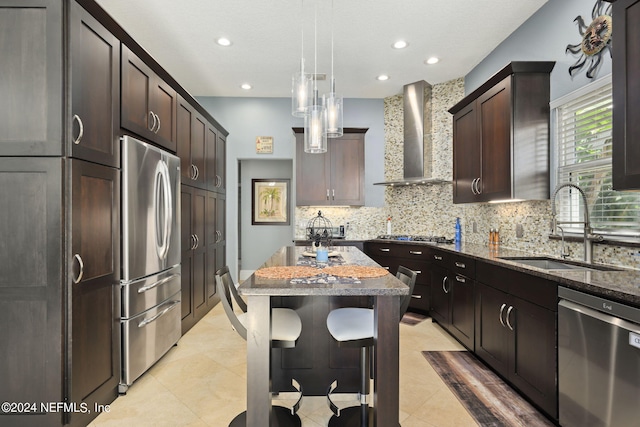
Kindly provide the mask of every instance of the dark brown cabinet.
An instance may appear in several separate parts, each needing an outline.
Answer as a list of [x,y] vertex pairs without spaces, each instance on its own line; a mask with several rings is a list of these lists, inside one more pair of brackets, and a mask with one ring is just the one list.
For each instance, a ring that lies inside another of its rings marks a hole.
[[[67,276],[67,260],[63,252],[64,242],[63,171],[61,158],[0,157],[0,231],[4,241],[0,248],[0,325],[0,339],[4,344],[0,356],[0,376],[2,383],[0,390],[0,402],[54,402],[65,401],[63,386],[66,341],[64,335],[65,315],[61,309],[66,299],[63,282]],[[2,415],[2,424],[10,426],[54,426],[62,424],[64,414],[51,412],[28,415]]]
[[640,190],[640,184],[640,131],[640,82],[638,78],[640,71],[640,0],[617,0],[613,5],[613,13],[615,24],[615,47],[613,51],[613,150],[612,154],[613,186],[614,190]]
[[476,291],[475,353],[486,363],[493,368],[552,418],[557,419],[558,414],[557,399],[557,354],[556,350],[557,306],[557,285],[552,282],[522,273],[485,263],[477,263]]
[[177,117],[176,125],[177,133],[177,154],[181,160],[181,173],[182,183],[199,188],[206,188],[205,152],[207,144],[207,125],[205,121],[186,100],[178,96]]
[[120,41],[85,10],[76,3],[72,1],[70,27],[71,63],[71,122],[68,126],[71,131],[68,143],[70,147],[69,151],[74,158],[78,158],[114,167],[120,167],[119,149],[120,107]]
[[333,139],[329,139],[327,153],[321,154],[310,154],[304,152],[304,134],[296,131],[296,202],[298,206],[315,205],[341,205],[360,206],[364,205],[364,132],[358,133],[345,133],[343,137]]
[[475,344],[475,322],[474,313],[475,307],[474,303],[475,287],[475,261],[459,255],[437,250],[432,254],[431,268],[432,286],[432,297],[431,316],[436,321],[467,348],[473,351]]
[[121,77],[121,126],[140,136],[173,152],[177,151],[176,136],[176,124],[177,94],[175,89],[161,79],[151,68],[126,46],[122,44]]
[[449,110],[453,115],[453,159],[454,203],[481,202],[511,199],[549,199],[549,75],[554,66],[554,62],[512,62],[493,76],[488,81]]
[[416,284],[409,305],[409,310],[428,314],[431,303],[431,293],[430,289],[432,281],[428,260],[432,250],[428,246],[422,245],[417,245],[403,244],[388,242],[373,242],[367,241],[364,245],[364,252],[371,258],[394,275],[396,275],[399,264],[417,272]]
[[[117,396],[116,389],[120,379],[120,337],[119,310],[117,295],[120,276],[120,246],[119,242],[120,228],[120,175],[117,169],[78,160],[70,160],[71,180],[71,252],[68,257],[71,273],[68,284],[71,291],[71,341],[70,352],[71,402],[86,403],[90,408],[111,403]],[[70,420],[72,425],[86,425],[96,414],[71,413]]]
[[225,265],[225,257],[224,255],[226,247],[225,226],[225,215],[226,203],[224,195],[212,192],[207,192],[207,216],[206,220],[207,246],[207,270],[206,275],[207,303],[210,308],[218,302],[215,278],[215,272]]

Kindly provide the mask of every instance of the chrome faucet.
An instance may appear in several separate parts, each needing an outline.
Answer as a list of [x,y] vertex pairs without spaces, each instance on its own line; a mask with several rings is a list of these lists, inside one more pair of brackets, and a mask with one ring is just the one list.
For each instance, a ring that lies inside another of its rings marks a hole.
[[[553,233],[557,234],[555,229],[560,228],[562,233],[562,257],[566,257],[567,255],[564,250],[564,230],[557,224],[582,224],[584,232],[583,240],[584,248],[584,261],[588,263],[592,263],[593,253],[593,241],[600,241],[604,240],[602,235],[593,234],[590,223],[588,205],[586,196],[583,190],[577,185],[570,183],[565,183],[556,187],[551,200],[553,227]],[[556,216],[556,198],[559,191],[564,188],[574,188],[579,192],[583,203],[584,213],[582,222],[578,221],[557,221]]]

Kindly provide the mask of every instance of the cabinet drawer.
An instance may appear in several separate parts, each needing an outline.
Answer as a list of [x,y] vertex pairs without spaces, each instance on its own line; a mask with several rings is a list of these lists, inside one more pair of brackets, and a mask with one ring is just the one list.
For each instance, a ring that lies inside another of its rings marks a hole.
[[454,273],[465,276],[472,279],[475,278],[476,272],[476,267],[475,260],[461,256],[453,254],[451,257],[451,267]]
[[397,271],[397,266],[401,265],[417,273],[416,284],[430,284],[428,264],[425,260],[420,260],[408,259],[404,259],[399,259],[395,260],[396,271]]
[[427,259],[434,264],[440,266],[444,268],[449,268],[453,254],[443,251],[439,251],[435,250],[430,253]]
[[527,301],[557,312],[557,283],[532,275],[496,265],[482,262],[478,262],[476,268],[476,280],[493,287],[502,290]]
[[398,245],[390,242],[366,242],[365,247],[365,251],[369,257],[378,257],[382,256],[387,257],[396,257],[398,256],[396,252]]
[[409,305],[410,308],[421,311],[427,312],[430,308],[430,286],[416,283]]

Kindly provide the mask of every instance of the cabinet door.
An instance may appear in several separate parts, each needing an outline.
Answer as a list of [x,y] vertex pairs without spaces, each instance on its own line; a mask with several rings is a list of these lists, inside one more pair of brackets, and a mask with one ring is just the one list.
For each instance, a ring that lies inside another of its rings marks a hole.
[[207,292],[206,279],[207,253],[206,222],[207,192],[199,189],[194,192],[193,198],[192,217],[192,228],[195,239],[195,244],[193,250],[192,289],[193,294],[194,314],[197,322],[206,312]]
[[218,207],[217,193],[209,191],[207,194],[206,219],[207,262],[206,281],[208,306],[215,304],[218,300],[212,301],[216,294],[215,272],[220,268],[217,259],[217,251],[218,243],[221,239],[220,233],[218,229],[218,221],[217,217]]
[[194,113],[192,106],[179,96],[177,106],[176,125],[177,154],[180,159],[181,175],[181,180],[182,184],[192,185],[197,175],[191,159],[191,147],[193,139],[193,128],[192,123],[195,112]]
[[451,275],[449,270],[432,264],[431,269],[431,317],[443,326],[443,327],[448,328],[450,321],[450,302],[451,280]]
[[510,307],[513,307],[505,321],[509,327],[513,327],[509,378],[511,382],[553,417],[557,417],[557,397],[556,386],[557,382],[556,343],[556,313],[518,298],[512,297]]
[[476,282],[476,297],[475,348],[476,354],[491,366],[503,375],[508,376],[510,337],[509,331],[504,320],[509,306],[508,294],[479,282]]
[[[85,402],[92,408],[95,403],[110,404],[117,396],[117,387],[120,377],[120,338],[119,311],[117,295],[120,276],[120,222],[120,193],[119,170],[78,160],[71,160],[72,186],[71,190],[72,210],[71,218],[72,240],[70,257],[71,317],[71,346],[69,350],[71,365],[71,402]],[[75,425],[79,419],[90,420],[98,414],[71,414],[71,420]]]
[[71,128],[69,145],[71,156],[114,167],[120,167],[119,148],[120,69],[120,41],[108,31],[77,3],[72,2],[70,39],[71,43],[71,79],[72,83]]
[[480,148],[477,129],[478,124],[477,122],[476,103],[473,102],[453,116],[453,197],[454,203],[464,203],[476,201],[477,196],[475,187],[481,175],[480,168]]
[[[0,390],[0,401],[19,402],[38,402],[63,401],[70,396],[63,396],[63,314],[63,277],[66,273],[61,266],[63,255],[63,193],[62,161],[58,158],[2,158],[0,163],[0,233],[3,242],[0,246],[0,326],[0,341],[5,344],[0,352],[0,376],[2,383]],[[58,412],[33,415],[2,415],[2,424],[22,426],[62,425],[62,416]]]
[[502,199],[507,199],[511,197],[511,127],[512,119],[511,96],[511,75],[478,98],[476,102],[480,134],[481,156],[481,177],[479,182],[480,200],[484,201]]
[[218,133],[215,127],[208,123],[206,125],[206,147],[205,152],[206,174],[206,188],[211,191],[218,191],[218,190],[222,184],[218,174],[217,166],[218,156],[217,158]]
[[226,137],[218,131],[216,147],[215,168],[217,181],[216,186],[216,190],[219,192],[224,193],[226,188]]
[[190,182],[195,186],[199,188],[206,188],[207,184],[206,179],[207,173],[205,159],[207,136],[207,125],[203,117],[197,113],[193,115],[192,126],[191,159],[192,167],[195,169],[196,175]]
[[331,162],[331,171],[329,175],[330,181],[330,192],[331,204],[338,205],[343,205],[360,206],[364,205],[364,153],[365,149],[364,142],[364,134],[347,134],[342,137],[330,140],[329,147]]
[[153,136],[152,130],[156,125],[156,118],[152,115],[151,98],[150,92],[155,73],[140,59],[124,45],[122,45],[122,61],[121,65],[122,69],[121,96],[121,126],[143,137],[150,138]]
[[177,148],[176,139],[176,116],[177,94],[175,90],[167,83],[154,74],[154,79],[152,80],[151,93],[151,110],[156,116],[157,121],[155,129],[153,130],[154,134],[153,140],[165,148],[175,153]]
[[195,244],[195,240],[192,227],[192,220],[195,188],[182,184],[181,187],[181,283],[182,331],[183,335],[195,323],[194,319],[192,281],[193,259],[193,247]]
[[474,302],[474,281],[462,275],[457,274],[450,279],[451,289],[451,322],[449,330],[462,344],[472,351],[474,350],[475,321],[474,316],[475,311]]
[[304,134],[296,134],[296,203],[298,206],[313,205],[331,205],[330,196],[329,180],[330,172],[330,155],[326,153],[322,154],[310,154],[304,152]]
[[62,156],[63,69],[62,10],[60,3],[43,0],[17,1],[3,1],[0,7],[0,27],[2,31],[0,46],[0,55],[4,58],[0,66],[0,74],[2,81],[2,95],[0,99],[0,154],[7,156]]
[[613,52],[613,153],[613,186],[615,190],[640,190],[640,136],[640,121],[636,118],[640,117],[640,81],[637,77],[640,73],[640,0],[618,0],[613,5],[613,16],[615,16],[616,35],[615,48]]

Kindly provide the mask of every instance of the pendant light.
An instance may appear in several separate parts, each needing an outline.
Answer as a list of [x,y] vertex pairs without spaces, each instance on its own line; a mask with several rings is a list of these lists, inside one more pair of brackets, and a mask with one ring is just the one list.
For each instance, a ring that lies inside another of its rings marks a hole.
[[[326,111],[318,96],[317,85],[317,81],[314,77],[313,82],[313,103],[305,117],[304,132],[304,151],[308,153],[327,153]],[[317,2],[316,0],[314,16],[314,75],[317,75]]]
[[335,86],[334,67],[334,29],[333,31],[334,13],[333,0],[332,0],[331,7],[331,71],[330,92],[323,96],[323,101],[326,111],[326,132],[328,138],[337,138],[343,136],[343,97],[336,94]]
[[304,0],[301,0],[301,35],[301,48],[300,71],[295,73],[292,78],[292,89],[291,93],[292,105],[292,115],[296,117],[304,117],[307,115],[313,100],[313,88],[311,76],[305,73],[304,65]]

